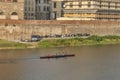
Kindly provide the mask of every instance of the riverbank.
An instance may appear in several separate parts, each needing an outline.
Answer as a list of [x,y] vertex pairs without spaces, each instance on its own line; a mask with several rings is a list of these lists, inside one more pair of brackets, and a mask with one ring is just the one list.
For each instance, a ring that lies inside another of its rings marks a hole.
[[22,49],[27,48],[31,46],[31,44],[29,44],[17,42],[4,40],[0,40],[0,49]]
[[115,44],[120,44],[120,36],[91,36],[89,37],[84,38],[82,37],[68,38],[69,39],[64,38],[60,39],[50,39],[44,40],[40,42],[39,42],[37,47],[41,48],[42,47],[65,47],[76,46],[91,45],[100,45]]
[[76,46],[91,45],[100,45],[115,44],[120,44],[120,36],[97,36],[93,35],[95,36],[84,37],[80,37],[68,38],[55,38],[43,39],[39,42],[16,42],[12,41],[0,40],[0,49],[18,49],[33,48],[44,48],[59,47],[67,47]]

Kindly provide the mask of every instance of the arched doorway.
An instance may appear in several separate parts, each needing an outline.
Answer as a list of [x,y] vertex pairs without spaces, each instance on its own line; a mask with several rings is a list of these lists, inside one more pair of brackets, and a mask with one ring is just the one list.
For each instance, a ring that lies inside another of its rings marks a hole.
[[12,15],[18,15],[17,12],[13,12],[13,13],[10,14]]
[[17,12],[12,12],[10,16],[11,20],[12,19],[18,20],[18,16]]
[[3,11],[0,10],[0,19],[6,19],[6,16],[5,16]]

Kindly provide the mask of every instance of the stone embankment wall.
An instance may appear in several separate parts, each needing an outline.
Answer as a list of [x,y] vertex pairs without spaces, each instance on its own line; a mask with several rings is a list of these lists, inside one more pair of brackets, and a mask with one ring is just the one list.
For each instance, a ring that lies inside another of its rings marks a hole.
[[27,20],[29,21],[23,20],[0,20],[0,39],[13,40],[30,39],[31,35],[34,34],[41,35],[39,36],[49,35],[62,34],[60,35],[68,34],[85,33],[87,33],[93,35],[120,35],[120,21],[62,21],[46,20]]

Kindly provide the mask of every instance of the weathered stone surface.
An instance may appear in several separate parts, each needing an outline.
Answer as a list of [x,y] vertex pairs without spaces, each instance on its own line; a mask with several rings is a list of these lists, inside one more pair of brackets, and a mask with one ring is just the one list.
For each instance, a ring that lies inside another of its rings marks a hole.
[[[15,3],[9,2],[0,2],[0,10],[1,14],[0,15],[0,19],[17,19],[21,20],[24,19],[24,2],[15,2],[17,3],[13,2]],[[17,15],[12,15],[12,13],[17,13]]]
[[42,36],[47,35],[64,34],[68,34],[83,33],[87,33],[93,35],[120,35],[120,21],[62,21],[46,20],[47,21],[43,20],[27,20],[29,21],[25,20],[0,20],[0,39],[12,40],[29,39],[30,39],[31,35],[34,34],[40,35]]

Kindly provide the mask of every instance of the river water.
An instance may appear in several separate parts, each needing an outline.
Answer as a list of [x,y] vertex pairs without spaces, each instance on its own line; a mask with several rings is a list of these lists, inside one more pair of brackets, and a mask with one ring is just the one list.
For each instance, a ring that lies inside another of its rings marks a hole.
[[[120,80],[120,45],[108,45],[106,46],[91,46],[73,47],[58,48],[42,49],[36,49],[10,50],[0,50],[0,80]],[[45,55],[59,53],[57,52],[64,53],[62,52],[75,54],[75,57],[68,58],[52,59],[41,59],[38,57]]]

